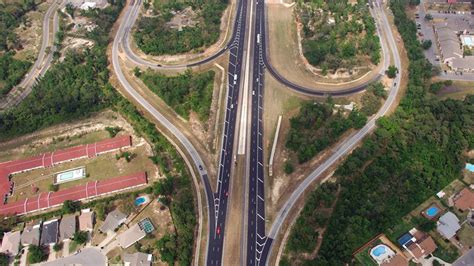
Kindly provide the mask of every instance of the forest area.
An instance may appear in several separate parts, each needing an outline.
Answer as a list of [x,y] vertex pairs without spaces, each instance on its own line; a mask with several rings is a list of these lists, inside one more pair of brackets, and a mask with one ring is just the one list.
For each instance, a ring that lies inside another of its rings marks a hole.
[[15,86],[20,82],[28,70],[32,63],[24,60],[18,60],[13,57],[18,49],[22,49],[22,45],[17,35],[14,31],[15,29],[26,22],[25,16],[27,12],[36,9],[36,4],[34,0],[25,0],[22,2],[6,3],[0,3],[0,97],[6,94]]
[[286,147],[297,154],[299,164],[307,162],[317,154],[336,142],[343,133],[352,128],[360,128],[364,126],[367,120],[367,116],[356,110],[351,111],[347,116],[340,110],[333,114],[334,104],[330,97],[327,102],[322,103],[318,103],[310,101],[303,104],[298,114],[290,119],[290,129],[286,141]]
[[[95,45],[91,48],[83,51],[73,51],[66,54],[64,60],[53,65],[33,88],[32,93],[19,105],[0,114],[0,141],[7,140],[51,126],[70,121],[85,118],[105,109],[110,108],[120,113],[130,122],[139,135],[144,136],[151,144],[153,148],[153,154],[150,158],[167,177],[168,184],[164,200],[170,210],[176,231],[171,237],[165,235],[164,240],[157,240],[153,248],[161,251],[162,243],[166,243],[167,251],[161,253],[163,261],[173,264],[177,262],[183,265],[190,265],[194,241],[194,233],[196,225],[196,214],[191,181],[187,168],[183,160],[174,147],[157,129],[154,124],[147,120],[128,100],[121,96],[109,82],[108,62],[106,52],[110,39],[110,29],[120,13],[126,1],[114,1],[104,10],[92,9],[82,14],[91,18],[97,27],[86,36],[94,41]],[[153,191],[163,193],[161,189],[162,183],[154,183]],[[60,215],[62,210],[42,214],[43,216]],[[6,230],[15,223],[9,223],[1,230]],[[93,203],[83,205],[94,207]]]
[[[428,198],[455,179],[460,177],[464,159],[463,152],[474,148],[474,123],[472,116],[474,109],[474,95],[469,95],[463,100],[441,100],[430,92],[432,71],[432,67],[424,57],[421,45],[416,36],[416,24],[406,16],[405,9],[410,1],[391,1],[390,6],[395,18],[395,23],[404,41],[410,62],[409,69],[409,79],[407,91],[399,106],[392,116],[380,118],[377,122],[378,127],[373,134],[364,140],[362,146],[356,149],[337,170],[335,174],[341,187],[341,192],[333,213],[327,224],[327,230],[317,257],[312,261],[305,262],[312,265],[342,265],[350,262],[354,251],[379,233],[388,233],[395,226],[401,222],[402,217]],[[306,244],[314,247],[316,243],[310,239],[303,243],[286,247],[296,252],[304,252]],[[292,231],[293,237],[296,232],[315,230],[314,226],[307,228],[308,225],[297,223]],[[303,211],[301,219],[311,219],[311,213]],[[320,193],[317,188],[312,194]]]
[[150,90],[156,94],[182,117],[188,120],[191,111],[197,114],[201,122],[207,122],[209,116],[213,93],[215,72],[211,70],[203,73],[194,73],[190,71],[186,71],[185,73],[175,76],[166,76],[150,70],[148,70],[143,73],[136,69],[135,75],[141,79]]
[[[171,1],[164,3],[161,1],[155,1],[153,8],[155,16],[144,16],[139,19],[136,31],[134,37],[138,47],[147,54],[156,55],[185,53],[205,48],[213,44],[218,40],[220,33],[221,17],[228,4],[227,0],[213,0],[209,1]],[[171,21],[176,14],[183,11],[186,7],[191,7],[196,16],[190,20],[194,20],[197,24],[184,26],[180,29],[171,26]],[[150,4],[146,2],[144,8],[148,8]]]
[[302,26],[302,39],[303,53],[309,63],[322,69],[322,74],[325,75],[330,70],[334,72],[339,69],[346,69],[350,70],[356,67],[366,66],[370,63],[377,65],[381,58],[381,47],[377,34],[375,22],[369,11],[365,1],[358,0],[354,5],[351,1],[297,1],[296,14],[298,21]]

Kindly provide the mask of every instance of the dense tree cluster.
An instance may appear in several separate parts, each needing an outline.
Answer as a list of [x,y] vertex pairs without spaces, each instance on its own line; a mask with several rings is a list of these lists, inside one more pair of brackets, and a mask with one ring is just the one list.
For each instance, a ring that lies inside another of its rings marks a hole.
[[325,103],[307,102],[303,104],[297,116],[291,118],[290,123],[291,127],[286,142],[286,148],[298,153],[298,159],[300,163],[304,163],[312,158],[321,151],[335,143],[342,134],[351,128],[361,128],[365,123],[367,119],[365,115],[356,110],[352,111],[347,117],[340,111],[333,114],[333,104],[329,101]]
[[207,121],[209,115],[212,98],[215,72],[211,71],[197,74],[193,74],[191,71],[187,71],[183,74],[171,77],[160,74],[149,70],[139,76],[148,87],[151,90],[159,96],[181,116],[187,119],[189,118],[190,111],[197,113],[201,121]]
[[88,11],[85,15],[90,16],[99,26],[87,35],[96,42],[95,46],[82,52],[72,52],[66,55],[64,61],[52,66],[33,88],[32,92],[18,106],[0,114],[0,139],[9,138],[34,131],[54,124],[85,116],[108,106],[107,98],[102,89],[108,83],[109,73],[107,67],[108,63],[105,51],[108,43],[108,33],[122,7],[122,2],[117,2],[116,5],[112,5],[101,11],[95,10]]
[[[158,15],[151,17],[143,17],[139,20],[137,30],[134,35],[135,40],[139,48],[146,53],[154,55],[171,54],[185,53],[200,48],[208,46],[216,42],[219,38],[221,17],[227,5],[227,0],[195,1],[172,1],[166,3],[155,4],[155,8]],[[172,18],[174,12],[182,10],[190,5],[197,14],[197,25],[184,27],[180,30],[171,27],[167,24]]]
[[16,85],[21,81],[23,77],[26,73],[31,65],[30,62],[18,60],[13,58],[14,52],[8,52],[0,56],[0,96],[6,94]]
[[377,35],[375,22],[369,11],[365,1],[358,0],[355,5],[350,1],[325,1],[317,0],[307,1],[298,1],[297,14],[303,26],[303,50],[305,56],[311,64],[320,67],[325,71],[329,69],[334,71],[340,68],[351,69],[360,64],[362,56],[368,56],[373,64],[378,64],[380,60],[380,43]]
[[25,15],[27,12],[36,8],[34,0],[25,0],[23,3],[15,2],[5,4],[0,2],[0,96],[7,94],[13,87],[19,83],[28,70],[32,63],[25,61],[14,59],[15,50],[22,48],[20,40],[14,31],[21,23],[25,23],[26,19]]
[[15,49],[21,48],[21,43],[20,43],[17,35],[15,34],[14,29],[18,27],[21,23],[25,23],[26,19],[25,15],[28,11],[36,9],[36,5],[34,0],[26,0],[24,1],[10,1],[6,4],[3,2],[0,3],[0,51],[7,51]]
[[474,148],[474,123],[472,119],[474,108],[474,96],[467,96],[463,101],[449,99],[443,101],[429,93],[429,81],[432,73],[431,66],[423,56],[421,45],[416,36],[416,25],[405,15],[405,7],[409,0],[389,2],[395,17],[395,23],[404,41],[410,62],[409,69],[409,81],[406,95],[393,115],[379,119],[376,131],[364,141],[362,146],[354,151],[336,172],[342,186],[342,190],[334,212],[330,219],[318,257],[310,263],[318,265],[341,265],[350,261],[352,252],[379,233],[383,232],[387,233],[393,227],[401,222],[401,218],[460,175],[463,161],[462,153],[466,150]]
[[305,252],[312,252],[316,246],[318,235],[317,228],[323,228],[329,219],[330,213],[326,209],[330,208],[336,198],[336,193],[338,185],[334,183],[324,183],[310,194],[306,202],[304,207],[300,213],[291,231],[287,244],[287,250],[292,253]]
[[360,108],[360,112],[366,116],[368,117],[374,114],[379,110],[382,105],[382,98],[386,98],[387,94],[382,83],[378,82],[377,83],[369,85],[361,99],[362,107]]

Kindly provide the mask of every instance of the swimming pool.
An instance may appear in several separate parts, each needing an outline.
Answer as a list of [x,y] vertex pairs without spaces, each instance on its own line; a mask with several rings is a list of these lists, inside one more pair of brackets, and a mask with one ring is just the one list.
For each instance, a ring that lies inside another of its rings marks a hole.
[[86,176],[85,169],[86,168],[76,168],[78,169],[73,169],[57,174],[55,181],[56,184],[58,184],[75,180],[84,178]]
[[376,247],[376,248],[372,250],[372,254],[373,254],[378,257],[386,253],[386,247],[384,246],[380,246]]
[[436,206],[433,206],[431,207],[426,210],[426,214],[430,217],[434,217],[438,214],[439,210]]
[[466,163],[466,167],[465,168],[471,172],[474,172],[474,164]]
[[135,200],[135,206],[139,206],[144,204],[148,202],[149,198],[148,200],[148,196],[139,196],[141,197],[137,197]]
[[388,261],[393,255],[395,255],[394,251],[390,249],[387,245],[383,244],[380,244],[371,249],[370,254],[371,256],[379,265],[383,263]]

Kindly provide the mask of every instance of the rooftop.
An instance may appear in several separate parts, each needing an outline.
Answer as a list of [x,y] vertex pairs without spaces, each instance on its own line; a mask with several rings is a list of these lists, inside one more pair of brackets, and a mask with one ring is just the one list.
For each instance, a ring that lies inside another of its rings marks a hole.
[[[474,209],[474,194],[470,189],[466,187],[457,194],[454,198],[454,205],[459,209],[463,211],[471,209]],[[473,59],[473,66],[474,64],[474,56]]]
[[129,254],[125,254],[123,255],[123,259],[125,266],[146,266],[151,265],[152,259],[152,254],[148,254],[140,252],[136,252],[138,253]]
[[439,233],[447,239],[449,239],[455,236],[456,232],[460,229],[459,220],[456,215],[451,212],[446,213],[440,217],[437,223],[437,229]]
[[134,244],[136,242],[142,239],[146,236],[146,232],[138,225],[140,224],[134,224],[134,225],[121,234],[117,236],[117,241],[118,239],[119,245],[123,248],[127,248]]
[[40,237],[40,224],[28,224],[30,225],[26,225],[22,233],[21,237],[21,241],[22,245],[39,245]]
[[113,231],[125,222],[127,216],[121,212],[117,209],[108,214],[104,222],[100,228],[99,230],[104,233],[106,233],[110,231]]
[[0,250],[1,253],[9,254],[7,255],[11,256],[15,256],[18,254],[20,245],[20,241],[21,235],[19,231],[13,231],[15,232],[10,232],[4,233],[4,234]]
[[49,245],[57,243],[58,239],[58,221],[56,218],[55,220],[51,220],[43,223],[43,225],[40,242],[41,245]]
[[70,216],[65,216],[61,219],[59,231],[60,231],[60,241],[61,241],[72,238],[74,234],[76,231],[76,216],[74,215],[68,215]]
[[81,215],[79,217],[79,230],[84,231],[92,231],[94,226],[94,212],[89,210],[90,211],[82,211]]

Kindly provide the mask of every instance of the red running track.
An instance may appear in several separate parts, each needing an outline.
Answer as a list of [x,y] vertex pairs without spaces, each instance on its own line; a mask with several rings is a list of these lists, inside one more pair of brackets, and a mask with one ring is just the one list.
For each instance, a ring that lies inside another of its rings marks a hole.
[[54,192],[46,192],[40,193],[37,197],[33,197],[0,206],[0,215],[19,215],[49,208],[61,205],[64,201],[69,200],[74,201],[88,199],[114,192],[115,192],[140,186],[147,184],[147,179],[146,172],[140,172],[131,175],[112,178],[99,181],[91,181],[86,184]]
[[[28,158],[0,163],[0,197],[4,198],[11,192],[12,184],[9,179],[9,175],[39,168],[44,168],[53,166],[60,163],[82,158],[93,158],[100,154],[126,147],[132,146],[131,135],[126,135],[90,144],[72,147],[57,151],[42,154]],[[0,201],[0,205],[4,204],[4,201]]]

